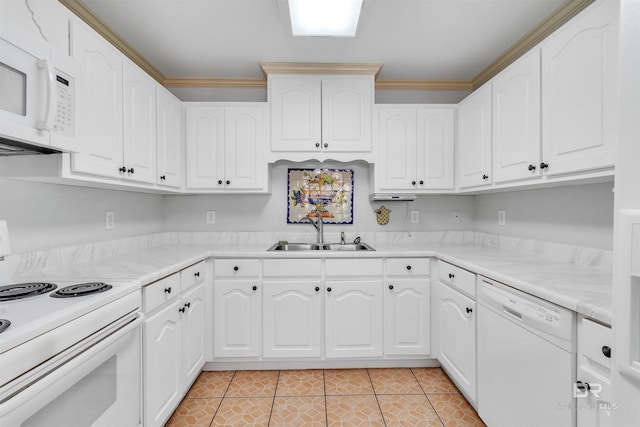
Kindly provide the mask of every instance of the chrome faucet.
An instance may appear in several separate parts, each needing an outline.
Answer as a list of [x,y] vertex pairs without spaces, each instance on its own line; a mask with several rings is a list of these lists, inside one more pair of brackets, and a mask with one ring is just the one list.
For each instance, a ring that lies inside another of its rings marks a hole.
[[318,220],[314,222],[310,217],[305,217],[300,220],[300,222],[309,222],[317,231],[317,242],[318,244],[322,244],[324,243],[323,228],[323,222],[321,214],[319,211],[316,211]]

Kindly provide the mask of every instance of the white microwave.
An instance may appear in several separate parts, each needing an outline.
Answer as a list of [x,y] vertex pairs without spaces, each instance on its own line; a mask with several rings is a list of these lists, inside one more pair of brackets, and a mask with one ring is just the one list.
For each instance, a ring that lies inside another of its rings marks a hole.
[[54,63],[49,43],[15,27],[4,24],[0,30],[0,139],[5,142],[15,141],[17,146],[28,144],[46,149],[51,148],[63,151],[78,151],[75,136],[75,112],[76,96],[75,77],[73,73],[72,59],[58,58]]

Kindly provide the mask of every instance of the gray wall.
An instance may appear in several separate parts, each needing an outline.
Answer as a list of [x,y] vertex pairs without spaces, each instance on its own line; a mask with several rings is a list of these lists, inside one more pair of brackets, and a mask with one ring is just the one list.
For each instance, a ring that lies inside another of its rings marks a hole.
[[[369,168],[365,162],[344,163],[316,162],[295,163],[279,162],[271,167],[271,195],[213,195],[165,196],[164,209],[164,225],[166,230],[177,231],[254,231],[313,232],[311,225],[286,223],[287,209],[287,178],[288,168],[305,168],[314,167],[354,169],[354,225],[327,225],[326,231],[362,232],[367,231],[404,231],[407,209],[420,211],[420,224],[409,224],[409,230],[469,230],[474,228],[473,216],[474,202],[473,196],[421,196],[414,202],[369,203],[368,196],[370,192]],[[382,204],[391,209],[390,222],[387,226],[377,225],[375,211]],[[206,210],[216,210],[216,225],[207,225],[205,219]],[[460,210],[462,215],[461,223],[452,223],[452,210]]]
[[[12,253],[18,253],[80,243],[109,240],[162,231],[163,205],[163,196],[157,195],[29,182],[16,180],[0,179],[0,218],[8,222]],[[105,212],[110,210],[115,212],[116,226],[113,230],[105,230]]]
[[[545,189],[515,191],[475,196],[475,223],[477,231],[518,236],[541,240],[580,245],[605,249],[612,249],[613,229],[613,182],[608,183],[568,186]],[[497,222],[499,208],[506,210],[506,226],[499,226]]]

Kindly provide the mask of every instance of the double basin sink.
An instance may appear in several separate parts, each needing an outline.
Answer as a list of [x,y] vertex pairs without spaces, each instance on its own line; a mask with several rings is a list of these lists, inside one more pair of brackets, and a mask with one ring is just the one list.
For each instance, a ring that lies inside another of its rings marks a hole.
[[279,242],[269,248],[268,251],[347,251],[374,251],[375,249],[368,245],[363,243],[301,243]]

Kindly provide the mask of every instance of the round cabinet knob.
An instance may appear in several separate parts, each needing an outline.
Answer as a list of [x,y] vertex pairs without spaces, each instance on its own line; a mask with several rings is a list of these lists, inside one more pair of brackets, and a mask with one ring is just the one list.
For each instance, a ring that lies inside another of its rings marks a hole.
[[320,288],[316,286],[315,289],[316,293],[317,292],[321,289]]
[[419,183],[420,185],[424,185],[424,181],[422,180],[420,180]]
[[536,166],[535,166],[531,164],[528,166],[528,170],[530,171],[534,171],[536,170]]
[[170,294],[172,290],[172,288],[170,287],[166,287],[168,288],[164,288],[164,292],[168,294]]
[[166,177],[167,176],[164,175],[160,176],[160,179],[164,181],[165,179],[166,181]]
[[200,277],[200,273],[199,272],[195,272],[194,275],[196,277]]
[[483,174],[482,179],[484,180],[488,180],[489,176],[485,174]]
[[580,381],[577,381],[576,384],[576,389],[581,392],[585,392],[589,390],[590,390],[590,386],[588,383]]
[[324,143],[323,147],[324,145],[324,148],[328,148],[328,143]]
[[226,180],[226,185],[230,185],[230,180]]
[[328,287],[327,290],[327,292],[331,292],[332,288],[331,290],[331,287]]
[[316,148],[320,148],[320,143],[317,143],[315,144]]
[[252,290],[255,291],[257,290],[257,286],[253,285],[255,286],[252,286]]
[[549,167],[550,166],[546,163],[542,162],[540,164],[540,169],[545,169]]
[[237,272],[239,269],[239,267],[238,266],[234,266],[233,269],[233,270]]
[[393,291],[394,287],[393,285],[389,285],[388,287],[391,291],[392,289]]
[[411,184],[411,185],[415,186],[416,185],[416,181],[412,181]]
[[448,276],[451,280],[452,279],[456,276],[454,274],[450,273],[449,272]]
[[135,170],[134,172],[134,168],[131,168],[126,171],[129,173],[134,174]]
[[118,170],[123,173],[126,172],[126,167],[122,166],[124,167],[120,167]]
[[603,355],[608,358],[611,358],[611,348],[608,346],[603,346],[601,350],[602,350]]
[[473,309],[469,307],[466,307],[466,314],[467,312],[469,314],[473,312]]
[[411,265],[407,265],[406,268],[409,272],[412,268],[412,266]]
[[218,180],[218,184],[221,185],[223,184],[223,181],[222,180]]

